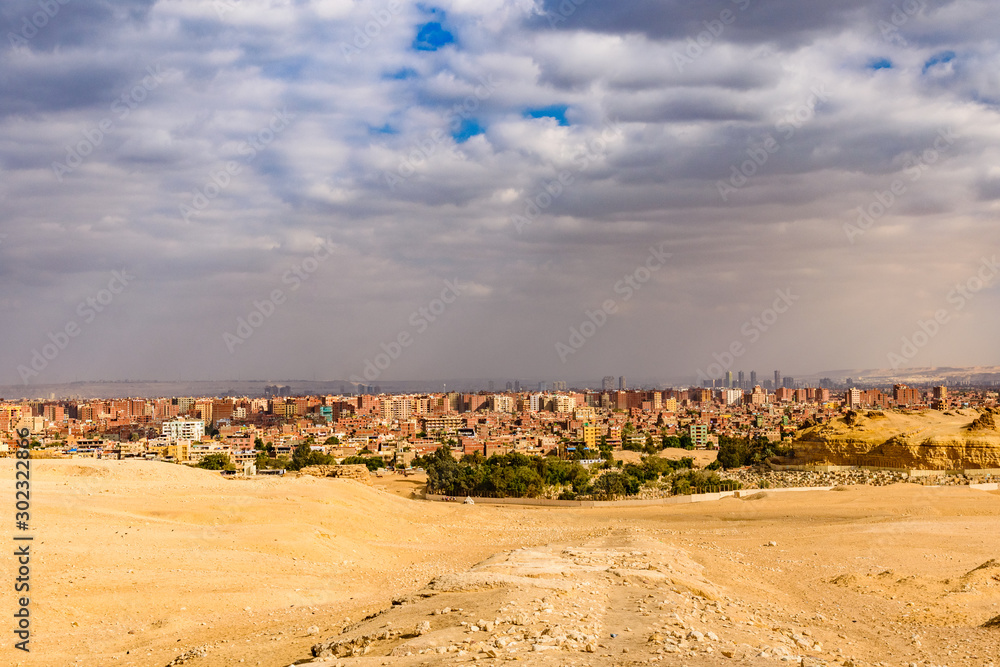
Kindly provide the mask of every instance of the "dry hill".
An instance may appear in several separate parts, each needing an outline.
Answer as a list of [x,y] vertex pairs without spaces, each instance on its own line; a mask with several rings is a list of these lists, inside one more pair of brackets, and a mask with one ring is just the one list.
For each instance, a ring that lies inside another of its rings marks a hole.
[[996,412],[966,409],[946,412],[929,410],[917,413],[885,412],[850,412],[847,416],[805,429],[799,433],[793,445],[797,462],[839,465],[872,464],[891,464],[889,467],[939,470],[1000,468],[1000,432],[996,425]]

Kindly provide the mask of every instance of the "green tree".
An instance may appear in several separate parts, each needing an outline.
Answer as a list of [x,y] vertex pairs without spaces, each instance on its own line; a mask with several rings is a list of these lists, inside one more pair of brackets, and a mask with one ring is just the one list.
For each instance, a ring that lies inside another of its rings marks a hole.
[[346,457],[342,462],[343,465],[364,465],[372,472],[378,469],[385,467],[385,462],[381,457],[373,456],[369,457],[357,456],[352,456],[350,457]]
[[597,496],[605,500],[612,500],[630,494],[630,489],[638,490],[638,482],[633,478],[630,479],[628,475],[615,471],[603,473],[595,482],[594,487]]
[[228,454],[220,453],[208,454],[200,460],[196,467],[209,470],[234,470],[236,469],[230,460]]
[[519,498],[528,497],[536,497],[541,494],[544,483],[540,475],[532,468],[528,466],[518,466],[513,469],[513,474],[510,481],[509,492],[511,496]]

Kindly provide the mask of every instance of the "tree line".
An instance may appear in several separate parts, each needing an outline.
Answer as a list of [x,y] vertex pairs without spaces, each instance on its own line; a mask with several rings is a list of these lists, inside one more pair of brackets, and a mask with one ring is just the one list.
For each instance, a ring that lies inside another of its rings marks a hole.
[[665,478],[687,480],[670,487],[685,493],[692,489],[727,483],[712,472],[694,471],[692,457],[671,460],[653,456],[644,457],[640,463],[614,464],[609,459],[588,469],[577,461],[560,459],[554,456],[531,457],[518,453],[496,454],[487,458],[478,453],[455,458],[449,447],[443,446],[434,452],[414,461],[414,465],[422,466],[428,474],[427,489],[429,493],[443,495],[506,498],[536,498],[555,487],[562,487],[559,499],[574,499],[585,497],[606,500],[635,496],[645,484]]

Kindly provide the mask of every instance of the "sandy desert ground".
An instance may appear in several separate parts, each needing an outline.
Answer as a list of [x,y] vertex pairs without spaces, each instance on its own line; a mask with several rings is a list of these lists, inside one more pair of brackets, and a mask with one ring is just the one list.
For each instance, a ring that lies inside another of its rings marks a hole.
[[[842,490],[762,494],[707,503],[624,509],[560,509],[431,503],[409,499],[420,478],[377,478],[375,489],[352,481],[315,478],[226,480],[213,473],[163,463],[70,460],[33,462],[32,650],[29,656],[13,649],[9,631],[0,652],[0,664],[43,666],[88,665],[265,665],[427,665],[460,662],[562,665],[851,665],[1000,665],[1000,628],[980,627],[1000,611],[1000,494],[960,487],[847,487]],[[13,497],[13,460],[3,460],[5,497]],[[9,591],[2,601],[8,618],[15,602]]]

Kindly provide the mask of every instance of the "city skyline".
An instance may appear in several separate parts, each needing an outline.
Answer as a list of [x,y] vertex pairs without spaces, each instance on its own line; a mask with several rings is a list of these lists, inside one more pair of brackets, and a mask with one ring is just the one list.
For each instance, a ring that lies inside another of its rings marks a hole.
[[[0,397],[28,400],[61,400],[65,399],[185,396],[251,396],[399,394],[490,393],[548,393],[590,391],[618,392],[619,376],[588,379],[490,378],[456,378],[404,381],[386,380],[370,384],[355,384],[345,380],[267,379],[182,381],[178,382],[133,380],[80,382],[49,385],[0,385]],[[991,387],[1000,385],[1000,367],[920,369],[905,374],[887,373],[873,369],[847,369],[781,377],[784,388],[828,388],[839,392],[852,387],[868,388],[889,387],[898,384],[927,388],[940,385],[962,387]],[[698,388],[726,389],[725,381],[699,382],[694,378],[665,381],[661,379],[639,378],[627,387],[625,391],[638,391]],[[734,374],[732,387],[748,393],[757,385],[771,392],[776,390],[772,377],[757,381],[757,372],[752,370],[741,379]]]
[[1000,363],[993,341],[999,320],[996,260],[1000,78],[992,6],[979,0],[835,2],[816,7],[784,2],[565,3],[521,0],[422,4],[319,1],[271,7],[245,2],[54,3],[45,15],[33,0],[4,5],[0,119],[0,269],[6,290],[0,300],[0,385],[38,386],[94,379],[310,378],[386,382],[440,377],[601,378],[724,378],[731,372],[780,368],[794,377],[822,368],[908,369]]

